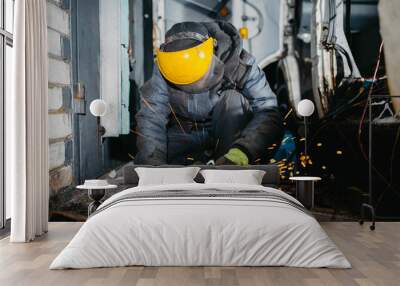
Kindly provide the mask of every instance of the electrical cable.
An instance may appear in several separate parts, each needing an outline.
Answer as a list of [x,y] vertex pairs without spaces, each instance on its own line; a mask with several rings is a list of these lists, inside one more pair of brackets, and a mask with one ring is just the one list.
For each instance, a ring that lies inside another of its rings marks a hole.
[[[328,9],[329,13],[328,25],[329,24],[327,40],[330,44],[333,44],[333,41],[331,40],[335,34],[335,23],[337,15],[336,13],[336,9],[335,0],[329,0],[328,5],[329,5]],[[329,41],[328,39],[329,37]]]
[[340,45],[336,43],[333,46],[334,49],[345,56],[346,58],[346,60],[350,69],[350,77],[354,76],[353,75],[353,71],[354,69],[353,64],[351,60],[350,56],[346,50]]
[[[357,105],[364,104],[365,100],[365,99],[357,103],[354,103],[366,92],[362,90],[360,90],[360,92],[355,96],[353,98],[346,102],[341,105],[334,110],[325,115],[325,116],[321,121],[315,133],[313,134],[317,135],[319,132],[321,130],[330,123],[330,121],[335,119],[343,113],[344,113],[352,108],[356,107]],[[374,87],[374,93],[375,93],[382,90],[386,90],[386,86],[382,86],[384,87],[378,88]],[[386,76],[384,76],[376,80],[377,83],[384,82],[385,79],[386,81]],[[312,138],[310,142],[313,140]]]
[[[353,63],[349,54],[342,46],[331,40],[334,38],[334,37],[336,30],[335,22],[337,17],[336,10],[337,8],[334,0],[329,0],[328,4],[329,6],[329,18],[328,22],[329,26],[328,31],[328,35],[325,43],[321,44],[326,47],[327,50],[332,49],[333,49],[339,53],[344,55],[350,69],[350,77],[354,76],[353,75],[354,68]],[[344,3],[340,3],[341,5]]]
[[[381,179],[387,186],[384,192],[380,196],[377,203],[377,208],[380,203],[384,195],[388,189],[394,190],[395,195],[400,196],[397,192],[392,186],[393,182],[393,159],[395,152],[397,143],[400,137],[400,129],[399,127],[397,134],[394,147],[393,145],[391,160],[391,165],[390,169],[391,175],[390,181],[386,180],[385,176],[382,175],[376,167],[372,165],[373,170]],[[368,99],[369,99],[373,92],[381,91],[387,88],[384,86],[376,86],[385,80],[386,76],[381,77],[377,78],[377,74],[380,66],[382,53],[383,49],[383,40],[380,46],[378,57],[374,72],[374,75],[370,86],[368,90]],[[358,140],[362,154],[364,159],[368,160],[361,139],[362,129],[365,118],[369,100],[366,101],[362,115],[360,120],[358,132]],[[323,119],[328,119],[332,116],[336,116],[340,113],[345,111],[347,106],[355,101],[360,97],[362,93],[360,93],[348,102],[337,109],[333,113],[329,114],[328,118]],[[344,54],[348,62],[350,67],[352,68],[352,64],[350,60],[347,52],[344,48],[339,45],[334,45],[333,43],[332,47]],[[324,120],[325,122],[318,128],[310,142],[312,142],[317,134],[329,123],[329,120]]]
[[[358,105],[364,104],[367,100],[363,100],[357,103],[354,103],[365,93],[361,90],[357,95],[348,101],[326,115],[321,121],[321,122],[317,128],[313,135],[314,135],[310,140],[310,145],[315,140],[320,131],[322,131],[324,127],[328,126],[331,121],[335,119],[343,113],[357,106]],[[386,78],[382,77],[382,80]],[[386,87],[382,87],[383,90]],[[378,90],[374,90],[375,93]]]
[[368,158],[365,152],[361,137],[362,133],[362,129],[365,118],[367,112],[369,100],[372,94],[373,89],[375,82],[377,78],[377,74],[379,69],[383,48],[384,43],[382,40],[379,50],[378,57],[375,68],[373,78],[373,80],[370,86],[368,94],[368,99],[364,107],[364,109],[359,123],[358,134],[358,143],[360,147],[360,149],[364,158],[368,161]]
[[[378,58],[374,73],[373,79],[368,93],[368,99],[364,107],[363,113],[361,118],[360,121],[358,135],[358,139],[360,148],[365,160],[369,161],[369,159],[365,153],[364,147],[362,143],[361,137],[362,131],[362,126],[365,119],[366,112],[368,108],[368,106],[372,93],[374,85],[377,80],[377,75],[380,64],[383,48],[384,43],[382,40],[379,50]],[[371,165],[371,166],[373,170],[381,179],[386,185],[386,188],[384,192],[380,195],[379,200],[377,203],[377,207],[383,198],[384,193],[386,193],[387,189],[391,189],[395,195],[399,197],[400,199],[400,195],[397,190],[393,188],[392,184],[392,180],[391,178],[389,182],[384,175],[380,173],[378,169],[372,164]],[[396,140],[397,142],[399,139],[399,133],[397,133]],[[395,150],[395,145],[392,150],[392,156],[394,156],[393,150]],[[397,145],[397,143],[394,144]]]

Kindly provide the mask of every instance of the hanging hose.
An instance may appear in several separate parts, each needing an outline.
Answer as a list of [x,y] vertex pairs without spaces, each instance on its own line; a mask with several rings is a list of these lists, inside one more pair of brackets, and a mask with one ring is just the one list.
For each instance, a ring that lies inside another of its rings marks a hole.
[[243,2],[255,10],[258,16],[258,20],[257,31],[258,29],[257,33],[250,38],[249,37],[249,41],[254,38],[260,35],[263,29],[264,25],[264,18],[259,8],[248,0],[244,0]]
[[370,97],[372,94],[373,88],[375,84],[377,77],[378,70],[380,65],[383,48],[384,43],[382,40],[379,50],[377,62],[375,68],[372,82],[369,89],[368,95],[368,99],[364,107],[364,109],[359,123],[358,134],[358,142],[363,156],[367,161],[368,159],[367,155],[365,152],[361,137],[362,133],[362,126],[364,122],[367,110]]

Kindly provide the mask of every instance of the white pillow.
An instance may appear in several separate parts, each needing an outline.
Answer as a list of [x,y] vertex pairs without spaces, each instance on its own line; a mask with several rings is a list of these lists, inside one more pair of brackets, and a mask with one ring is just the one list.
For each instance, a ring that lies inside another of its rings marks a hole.
[[138,175],[139,179],[138,185],[140,186],[155,185],[176,184],[195,183],[194,180],[200,169],[199,167],[193,167],[171,168],[154,168],[138,167],[134,169]]
[[230,183],[239,184],[258,185],[262,185],[262,180],[266,172],[261,170],[217,170],[211,169],[209,170],[203,170],[199,173],[201,173],[205,180],[205,184],[214,183]]

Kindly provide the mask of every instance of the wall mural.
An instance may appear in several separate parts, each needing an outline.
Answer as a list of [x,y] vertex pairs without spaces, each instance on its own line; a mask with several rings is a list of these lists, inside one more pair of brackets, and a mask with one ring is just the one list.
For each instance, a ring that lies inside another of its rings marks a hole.
[[[317,208],[315,213],[325,219],[352,219],[358,212],[368,190],[368,152],[369,140],[368,123],[371,116],[373,139],[371,163],[374,176],[373,186],[375,190],[373,197],[379,215],[398,216],[400,180],[393,174],[400,171],[399,128],[396,99],[389,96],[378,18],[375,5],[367,21],[361,17],[364,8],[354,3],[352,25],[359,30],[357,34],[349,34],[341,27],[336,27],[337,46],[333,49],[334,38],[326,39],[323,45],[315,45],[323,36],[317,32],[312,35],[310,24],[324,20],[318,18],[312,3],[304,3],[300,16],[295,22],[289,20],[300,12],[293,7],[288,10],[288,24],[292,25],[293,33],[280,34],[277,26],[286,24],[280,20],[281,1],[271,1],[268,7],[262,2],[260,7],[249,7],[247,18],[239,17],[240,23],[236,23],[232,6],[217,7],[206,15],[194,6],[187,7],[179,1],[173,1],[161,11],[156,1],[141,8],[155,14],[151,18],[143,16],[132,1],[121,1],[119,8],[105,0],[100,2],[98,11],[86,10],[86,16],[92,15],[100,20],[98,44],[94,46],[98,52],[99,66],[93,67],[82,58],[76,70],[93,69],[93,73],[86,80],[86,95],[90,101],[101,97],[106,105],[106,115],[95,118],[89,114],[78,119],[98,127],[80,131],[81,144],[75,146],[80,152],[80,161],[75,164],[77,185],[85,179],[100,177],[120,184],[123,165],[130,164],[161,165],[168,164],[180,165],[227,164],[241,165],[276,164],[280,169],[283,190],[293,193],[294,187],[289,177],[299,175],[314,175],[322,178],[316,194]],[[67,213],[72,220],[84,219],[86,214],[87,196],[72,194],[73,184],[64,193],[52,197],[53,220],[65,219]],[[371,100],[371,113],[368,113],[368,96],[376,94],[385,95]],[[91,27],[86,22],[76,27],[80,32]],[[75,48],[84,51],[88,49],[80,43]],[[336,7],[339,16],[344,14],[340,5]],[[125,20],[116,20],[122,11]],[[142,23],[126,20],[142,18]],[[83,7],[77,11],[85,11],[86,4],[80,3]],[[86,163],[92,159],[97,167]],[[100,74],[100,82],[96,76],[95,68]],[[269,10],[275,9],[273,13],[263,13]],[[95,149],[92,140],[98,141]],[[364,44],[368,38],[368,49]]]

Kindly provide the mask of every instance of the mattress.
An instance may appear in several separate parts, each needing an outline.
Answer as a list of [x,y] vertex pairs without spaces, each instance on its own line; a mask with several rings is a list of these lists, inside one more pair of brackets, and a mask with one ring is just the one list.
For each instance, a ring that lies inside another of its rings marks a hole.
[[135,187],[118,193],[106,200],[84,224],[72,240],[50,265],[50,269],[110,267],[141,265],[148,266],[277,266],[351,268],[350,264],[343,254],[330,239],[312,215],[294,198],[277,189],[262,186],[231,184],[202,184],[194,183],[172,185]]

